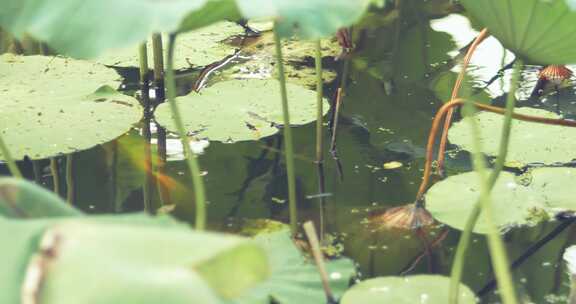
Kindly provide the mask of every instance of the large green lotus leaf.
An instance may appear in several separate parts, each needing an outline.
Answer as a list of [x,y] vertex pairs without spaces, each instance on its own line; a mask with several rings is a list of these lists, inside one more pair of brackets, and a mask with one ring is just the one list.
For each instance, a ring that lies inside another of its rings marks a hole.
[[576,17],[576,11],[571,10],[565,0],[546,1],[542,0],[462,0],[461,2],[469,13],[488,29],[490,33],[500,40],[504,46],[524,58],[540,64],[567,64],[576,62],[576,32],[574,28],[574,21]]
[[81,0],[60,0],[56,2],[49,0],[0,0],[0,26],[17,35],[21,36],[26,33],[39,40],[47,42],[50,46],[58,51],[75,57],[84,58],[94,57],[109,49],[118,49],[134,45],[145,40],[154,32],[171,32],[177,30],[181,22],[188,14],[204,7],[208,0],[173,0],[169,1],[127,0],[120,1],[112,0],[89,1]]
[[238,7],[243,16],[249,19],[256,18],[273,18],[277,20],[278,31],[281,36],[287,37],[295,35],[305,38],[314,39],[332,35],[340,28],[352,25],[361,17],[366,10],[371,1],[367,0],[358,0],[354,1],[346,0],[237,0]]
[[[366,304],[388,303],[403,304],[423,303],[430,304],[441,304],[448,303],[449,285],[450,279],[447,277],[436,275],[416,275],[404,277],[380,277],[367,280],[359,283],[346,292],[341,301],[342,304],[355,304],[359,303]],[[466,286],[461,283],[460,288],[459,303],[465,304],[470,303],[476,303],[476,298],[473,292]]]
[[[523,175],[517,176],[507,172],[501,174],[492,191],[492,205],[495,223],[503,230],[514,226],[531,225],[548,219],[557,212],[568,210],[576,210],[576,204],[573,199],[576,194],[576,189],[572,186],[576,181],[576,169],[570,168],[556,167],[558,168],[540,168],[531,170]],[[457,229],[462,230],[474,205],[478,199],[480,189],[478,175],[474,171],[450,177],[434,185],[426,194],[426,207],[437,220]],[[473,230],[478,233],[486,233],[488,228],[484,212]]]
[[[45,230],[59,220],[54,218],[47,219],[19,220],[6,219],[0,216],[0,238],[3,248],[0,252],[0,285],[4,288],[0,295],[0,303],[21,303],[20,296],[21,286],[24,280],[28,263],[37,250],[40,237]],[[128,216],[115,216],[99,217],[101,220],[119,223],[124,222],[134,227],[137,225],[155,225],[159,227],[167,227],[175,225],[175,220],[168,218],[152,218],[148,216],[138,215],[130,215]]]
[[53,238],[58,240],[53,249],[59,254],[54,258],[48,258],[49,267],[45,276],[42,297],[43,303],[108,303],[115,302],[138,303],[219,303],[214,296],[209,294],[204,286],[198,284],[197,273],[220,297],[228,298],[234,297],[266,278],[268,274],[267,258],[263,250],[253,242],[248,239],[211,233],[194,232],[181,228],[132,227],[128,225],[116,225],[109,223],[71,221],[60,223],[44,234],[44,238]]
[[[224,42],[227,38],[236,35],[242,35],[244,32],[243,28],[235,23],[229,22],[219,22],[198,30],[178,35],[174,59],[174,67],[177,69],[183,69],[200,66],[204,66],[223,59],[225,57],[234,54],[236,48]],[[104,65],[126,67],[139,67],[139,61],[137,49],[131,48],[126,49],[106,52],[103,56],[99,56],[95,61]],[[152,44],[148,43],[148,57],[149,65],[153,66],[152,49]],[[164,50],[168,46],[164,43]]]
[[[248,140],[254,140],[274,134],[279,130],[272,123],[278,124],[282,122],[282,108],[280,102],[280,86],[277,80],[232,80],[218,83],[198,93],[194,92],[186,96],[177,98],[177,102],[182,113],[186,130],[197,137],[227,143]],[[287,87],[290,106],[291,124],[296,125],[305,124],[315,120],[316,115],[316,92],[288,83]],[[170,130],[175,130],[169,104],[165,103],[158,107],[155,114],[158,122]],[[327,112],[328,106],[326,102],[324,108]]]
[[85,149],[110,141],[128,131],[142,117],[142,109],[136,99],[119,93],[111,88],[119,85],[119,77],[115,71],[98,64],[56,57],[30,56],[23,57],[8,54],[0,56],[0,113],[0,132],[16,159],[23,159],[26,155],[34,160]]
[[65,202],[53,193],[37,185],[22,179],[8,178],[0,178],[0,215],[9,218],[32,218],[55,217],[73,217],[82,215],[82,213]]
[[27,265],[37,247],[38,239],[41,234],[47,225],[46,221],[42,220],[16,221],[7,219],[0,217],[0,240],[3,248],[0,252],[0,267],[3,271],[0,271],[0,283],[4,292],[0,292],[0,303],[22,303],[20,297],[20,289],[25,276]]
[[51,220],[31,220],[23,221],[0,219],[0,239],[8,248],[0,253],[3,265],[0,280],[3,287],[11,287],[0,295],[1,303],[19,303],[20,286],[24,280],[29,291],[33,292],[35,286],[43,286],[38,300],[43,303],[110,303],[115,302],[138,303],[221,303],[221,299],[230,299],[246,293],[248,289],[269,277],[268,259],[264,250],[252,240],[229,235],[191,231],[186,225],[176,223],[172,220],[160,219],[139,215],[131,216],[99,216],[79,219]]
[[[260,304],[269,304],[272,297],[275,303],[286,304],[293,303],[310,304],[325,303],[326,300],[318,270],[311,260],[305,258],[295,246],[288,228],[275,232],[258,234],[254,240],[265,249],[269,258],[269,266],[272,271],[270,278],[233,303]],[[348,287],[349,281],[355,271],[352,261],[344,258],[326,263],[331,289],[339,297]]]
[[[566,163],[576,158],[576,139],[576,128],[549,125],[513,120],[507,163],[515,167],[531,163],[542,163],[546,164],[561,163]],[[483,152],[491,156],[496,156],[498,153],[503,116],[486,112],[482,112],[474,116],[482,132],[481,136]],[[451,127],[449,133],[450,142],[470,151],[472,150],[472,140],[468,120],[473,118],[466,118]],[[555,114],[544,110],[529,108],[517,108],[514,112],[529,115],[551,118],[560,118]]]

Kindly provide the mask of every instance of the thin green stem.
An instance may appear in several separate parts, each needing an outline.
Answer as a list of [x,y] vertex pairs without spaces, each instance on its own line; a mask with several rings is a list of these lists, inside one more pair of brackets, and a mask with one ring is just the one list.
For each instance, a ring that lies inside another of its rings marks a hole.
[[163,102],[165,97],[164,86],[164,69],[163,46],[162,37],[160,33],[155,33],[152,37],[153,58],[154,70],[154,81],[156,88],[156,103],[158,104]]
[[194,190],[196,206],[196,217],[195,228],[198,230],[204,230],[206,225],[206,213],[205,190],[197,159],[190,147],[190,146],[180,112],[176,103],[176,89],[173,65],[173,60],[176,38],[176,34],[171,34],[168,43],[168,52],[166,62],[167,66],[166,73],[166,84],[168,100],[173,118],[175,124],[182,144],[190,175],[192,179]]
[[61,196],[60,190],[61,188],[60,184],[61,186],[59,171],[59,167],[58,158],[54,157],[50,159],[50,170],[52,175],[53,181],[53,190],[56,195]]
[[316,162],[319,164],[323,162],[323,145],[324,147],[323,138],[323,93],[322,60],[321,41],[320,39],[316,41],[315,59],[316,73],[317,109],[316,126]]
[[148,76],[149,72],[148,57],[147,42],[140,44],[138,51],[139,57],[139,76],[141,92],[142,103],[144,107],[144,118],[143,135],[146,140],[146,144],[144,145],[145,167],[145,181],[143,187],[143,200],[144,210],[148,212],[153,212],[152,205],[152,189],[155,182],[154,179],[154,169],[152,163],[152,156],[150,143],[151,137],[150,123],[152,115],[149,92],[149,81]]
[[22,175],[17,165],[4,141],[1,135],[0,136],[0,154],[4,156],[3,157],[5,161],[6,162],[10,172],[14,177],[18,178],[22,178]]
[[67,196],[67,200],[70,205],[74,205],[75,201],[75,192],[74,169],[74,158],[73,154],[70,154],[66,156],[66,174]]
[[[509,264],[504,245],[500,237],[500,233],[493,220],[493,213],[490,196],[490,193],[496,182],[500,173],[503,169],[507,154],[512,122],[512,116],[515,105],[515,94],[518,87],[519,77],[523,64],[519,59],[515,64],[511,82],[511,87],[507,97],[505,114],[500,141],[499,153],[490,176],[486,178],[485,162],[481,151],[478,127],[474,119],[468,119],[473,129],[473,137],[475,144],[474,159],[475,167],[481,175],[481,192],[479,200],[475,205],[466,223],[465,228],[458,244],[452,269],[450,291],[450,303],[457,303],[458,289],[463,272],[465,256],[470,243],[472,231],[483,209],[489,226],[488,242],[495,272],[503,302],[504,303],[517,303],[512,276],[509,269]],[[469,108],[473,107],[471,101],[466,103]]]
[[294,167],[294,160],[293,143],[290,120],[287,91],[286,86],[285,71],[282,52],[281,39],[277,31],[277,26],[275,25],[274,30],[274,34],[276,54],[276,61],[278,69],[278,75],[280,83],[280,87],[282,100],[283,120],[283,133],[284,133],[286,165],[288,180],[288,196],[289,202],[290,224],[292,234],[296,234],[298,229],[298,224],[296,198],[295,176]]
[[148,57],[147,42],[143,42],[145,43],[140,44],[138,49],[139,61],[139,76],[140,84],[142,84],[147,83],[148,79],[149,68],[148,61]]

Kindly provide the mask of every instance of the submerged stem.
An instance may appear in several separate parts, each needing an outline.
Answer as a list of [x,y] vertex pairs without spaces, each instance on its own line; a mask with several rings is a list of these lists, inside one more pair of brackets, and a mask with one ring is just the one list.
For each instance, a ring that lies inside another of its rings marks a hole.
[[[468,220],[458,245],[452,270],[450,289],[450,303],[457,303],[458,291],[459,283],[462,276],[466,251],[469,245],[472,231],[483,209],[488,225],[488,240],[489,248],[495,273],[503,303],[517,303],[512,276],[509,267],[509,263],[504,244],[500,236],[500,232],[494,222],[491,198],[490,193],[502,170],[507,156],[514,106],[515,108],[515,94],[518,87],[519,77],[523,64],[521,60],[518,60],[515,65],[511,81],[511,88],[507,98],[505,114],[500,141],[499,153],[492,171],[489,177],[486,176],[485,162],[483,158],[478,126],[476,120],[472,117],[468,119],[470,124],[473,129],[472,135],[474,144],[474,166],[480,175],[481,185],[480,198],[474,207]],[[469,101],[466,105],[470,108],[473,108],[473,104]]]
[[8,167],[10,172],[14,177],[18,178],[22,178],[22,175],[14,159],[13,159],[11,154],[3,139],[1,135],[0,137],[0,154],[4,156],[3,157]]
[[285,144],[286,166],[288,181],[288,196],[289,202],[290,224],[292,234],[296,234],[298,227],[296,199],[295,177],[294,166],[294,158],[292,134],[290,124],[290,119],[286,86],[285,72],[283,60],[281,41],[277,31],[277,28],[275,24],[274,30],[274,34],[276,54],[276,61],[278,68],[278,75],[280,83],[281,96],[282,100],[283,120],[284,125],[283,129]]
[[204,230],[206,225],[206,213],[205,190],[197,159],[190,147],[185,129],[180,112],[176,103],[176,91],[173,64],[174,49],[176,40],[176,34],[171,34],[168,43],[168,52],[166,62],[167,67],[166,72],[166,84],[168,100],[175,125],[182,144],[190,175],[192,179],[194,190],[196,206],[196,217],[195,228],[198,230]]
[[323,96],[322,59],[321,44],[321,40],[317,40],[316,43],[315,57],[316,77],[317,104],[316,129],[316,163],[323,163],[323,145],[324,147],[323,138]]

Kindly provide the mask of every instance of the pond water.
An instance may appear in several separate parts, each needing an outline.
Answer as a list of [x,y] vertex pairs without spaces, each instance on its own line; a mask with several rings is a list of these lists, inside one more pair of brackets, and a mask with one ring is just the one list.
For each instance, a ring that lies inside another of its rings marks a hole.
[[[374,24],[367,20],[364,28],[355,30],[357,49],[349,59],[350,70],[337,133],[338,164],[326,148],[323,169],[315,163],[315,123],[293,128],[296,159],[297,196],[300,221],[313,220],[325,233],[325,242],[330,243],[334,253],[349,257],[357,262],[363,278],[404,273],[435,273],[449,275],[455,246],[460,232],[446,227],[435,228],[428,236],[433,245],[432,255],[427,256],[421,239],[411,232],[396,230],[372,233],[366,223],[370,212],[412,203],[421,180],[426,143],[432,118],[450,92],[449,80],[456,79],[458,51],[477,35],[466,17],[445,10],[444,3],[404,9],[401,18],[393,18],[387,10],[378,13],[389,17],[384,24]],[[247,219],[270,219],[288,223],[286,176],[282,151],[282,135],[278,134],[260,140],[231,143],[210,142],[199,159],[205,178],[208,199],[209,229],[235,232]],[[144,155],[147,143],[142,134],[143,123],[115,141],[59,159],[60,164],[68,163],[68,172],[60,171],[61,179],[67,180],[74,205],[90,213],[117,213],[143,210],[143,187],[147,170]],[[576,242],[576,229],[572,227],[562,232],[513,270],[522,297],[531,303],[563,303],[569,291],[568,276],[562,260],[562,249]],[[166,141],[167,161],[157,177],[158,187],[152,187],[151,208],[170,213],[185,221],[194,222],[194,206],[191,181],[187,176],[180,143],[173,134],[168,134]],[[484,89],[485,83],[498,74],[499,69],[513,60],[513,55],[507,52],[491,37],[477,51],[470,68],[468,88],[479,88],[477,97],[500,105],[508,88],[509,70]],[[474,235],[462,282],[477,292],[485,288],[492,276],[487,245],[484,236]],[[572,88],[563,89],[556,100],[550,96],[546,102],[528,100],[540,67],[529,66],[524,70],[522,84],[518,96],[524,104],[561,112],[569,118],[575,112],[576,97]],[[523,255],[533,243],[546,235],[562,223],[550,222],[536,227],[513,229],[504,235],[511,260]],[[38,181],[48,188],[53,187],[48,160],[21,163],[25,173],[32,180],[36,169]],[[447,172],[452,174],[471,170],[470,156],[452,145],[448,151]],[[325,84],[326,98],[333,100],[344,62],[325,57],[326,69],[338,72],[338,77]],[[244,60],[242,54],[211,77],[208,86],[231,75]],[[179,87],[181,96],[190,91],[199,70],[179,72]],[[125,78],[125,90],[130,94],[137,85],[137,70],[117,69]],[[157,125],[152,120],[152,150],[156,161],[159,138]],[[310,57],[293,65],[311,69],[314,60]],[[484,303],[494,303],[489,287],[483,299]],[[330,134],[325,131],[325,142],[330,142]],[[332,113],[325,116],[326,126]]]

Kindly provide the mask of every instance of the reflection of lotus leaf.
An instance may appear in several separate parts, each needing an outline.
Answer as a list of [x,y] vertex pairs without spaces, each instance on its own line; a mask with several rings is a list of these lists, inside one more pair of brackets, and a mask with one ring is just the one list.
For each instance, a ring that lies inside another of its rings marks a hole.
[[[231,36],[243,34],[243,28],[236,24],[231,22],[220,22],[195,31],[178,35],[177,40],[174,59],[174,67],[177,69],[183,69],[198,66],[204,66],[220,60],[227,56],[234,54],[235,47],[222,42]],[[138,67],[139,63],[138,53],[136,49],[130,48],[117,51],[111,51],[96,59],[97,62],[107,65],[126,67]],[[152,44],[148,43],[148,53],[152,54]],[[152,56],[148,56],[149,65],[152,66]],[[167,45],[164,45],[165,50]]]
[[[566,163],[576,158],[576,128],[540,124],[515,120],[512,126],[512,130],[507,161],[515,164],[542,163],[548,164],[559,163]],[[482,131],[481,135],[483,152],[495,157],[498,153],[503,117],[497,114],[482,112],[475,116]],[[450,141],[466,150],[472,151],[472,140],[468,123],[466,118],[450,128],[449,137]],[[518,108],[515,112],[529,115],[552,118],[559,118],[556,114],[542,110],[529,108]]]
[[[437,275],[414,275],[416,276],[398,277],[380,277],[367,280],[359,283],[346,292],[341,301],[342,304],[355,304],[359,303],[366,304],[386,303],[405,304],[421,303],[434,304],[441,304],[448,303],[449,285],[449,278]],[[466,286],[461,284],[460,289],[459,303],[465,304],[476,303],[475,296],[473,292]]]
[[[548,218],[558,212],[568,210],[576,210],[576,204],[573,199],[576,195],[576,190],[573,186],[576,182],[576,168],[540,168],[531,170],[528,177],[524,175],[519,177],[504,171],[500,176],[492,191],[492,203],[496,225],[503,229],[510,227],[537,223]],[[457,229],[462,230],[474,205],[478,199],[479,191],[478,175],[474,171],[449,177],[433,186],[426,195],[426,204],[427,208],[437,220]],[[474,230],[478,233],[486,233],[488,226],[482,214]]]
[[[186,130],[196,135],[197,138],[206,138],[213,141],[231,142],[257,139],[275,134],[278,130],[276,125],[282,123],[282,114],[279,82],[275,80],[233,80],[218,83],[204,90],[200,94],[194,93],[176,99],[183,116]],[[316,114],[316,92],[289,83],[287,86],[290,105],[291,123],[296,126],[314,121]],[[156,114],[158,122],[171,130],[175,130],[168,103],[158,107]],[[327,111],[328,105],[323,108]]]
[[120,83],[116,72],[101,65],[68,59],[37,56],[20,57],[11,55],[2,55],[0,59],[0,97],[2,104],[0,111],[0,131],[16,159],[23,159],[26,155],[33,159],[39,159],[90,148],[96,145],[110,141],[126,132],[141,118],[142,111],[137,99],[121,94],[108,86],[117,87]]
[[519,55],[533,61],[544,64],[567,64],[576,62],[576,31],[574,31],[574,21],[576,17],[576,11],[571,11],[565,1],[519,0],[461,0],[467,11],[480,21],[484,26],[488,27],[490,33],[500,40],[504,46]]

